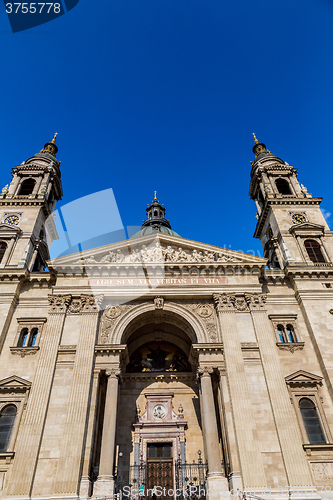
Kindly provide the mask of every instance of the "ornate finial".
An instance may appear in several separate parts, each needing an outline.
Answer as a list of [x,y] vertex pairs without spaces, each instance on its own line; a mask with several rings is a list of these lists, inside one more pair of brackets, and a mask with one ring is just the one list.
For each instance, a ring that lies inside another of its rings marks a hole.
[[155,190],[154,193],[154,201],[157,201],[157,195]]
[[58,152],[58,148],[56,144],[56,138],[58,134],[59,133],[55,133],[53,139],[49,142],[45,144],[43,149],[39,152],[42,153],[49,153],[56,157],[56,153]]
[[51,142],[54,144],[56,143],[56,138],[58,134],[59,133],[55,133],[53,138]]
[[255,145],[256,144],[260,143],[259,142],[255,134],[256,133],[253,133]]

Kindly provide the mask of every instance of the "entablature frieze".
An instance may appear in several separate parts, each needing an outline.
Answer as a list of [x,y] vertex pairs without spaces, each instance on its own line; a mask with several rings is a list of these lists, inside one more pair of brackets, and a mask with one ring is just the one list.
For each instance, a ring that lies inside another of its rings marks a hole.
[[248,293],[246,292],[242,294],[231,293],[213,294],[213,298],[215,303],[216,310],[220,313],[233,312],[247,312],[254,311],[265,310],[265,305],[267,298],[267,294],[263,293]]

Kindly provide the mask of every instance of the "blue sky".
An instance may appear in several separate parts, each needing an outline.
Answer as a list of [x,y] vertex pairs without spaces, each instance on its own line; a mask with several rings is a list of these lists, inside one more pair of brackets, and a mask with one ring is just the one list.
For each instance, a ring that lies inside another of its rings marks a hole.
[[[332,180],[333,52],[333,2],[326,0],[232,1],[210,0],[80,0],[77,6],[64,16],[40,27],[13,34],[2,3],[0,7],[1,67],[1,93],[0,186],[10,182],[10,169],[38,151],[57,131],[64,195],[59,207],[91,193],[112,188],[124,226],[140,225],[145,217],[145,209],[155,189],[174,230],[186,238],[244,251],[261,249],[260,242],[252,238],[256,221],[254,203],[248,197],[253,140],[252,131],[275,154],[299,169],[299,179],[314,196],[324,196],[322,207],[328,212],[333,212]],[[106,207],[95,216],[106,221],[112,216]]]

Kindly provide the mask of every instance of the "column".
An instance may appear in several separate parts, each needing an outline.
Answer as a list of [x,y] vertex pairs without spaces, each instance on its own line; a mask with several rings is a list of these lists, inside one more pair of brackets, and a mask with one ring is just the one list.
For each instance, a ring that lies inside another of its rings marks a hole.
[[117,369],[112,369],[106,373],[108,377],[104,417],[102,436],[101,453],[100,457],[99,474],[93,490],[93,495],[112,495],[114,492],[114,464],[115,448],[116,426],[117,413],[118,391],[118,378],[120,373]]
[[11,479],[7,489],[7,496],[23,496],[28,497],[31,492],[44,425],[47,412],[50,394],[55,370],[58,348],[60,341],[66,312],[71,299],[71,295],[48,295],[50,305],[49,318],[42,338],[37,366],[26,408],[25,417],[20,427],[17,439],[15,457],[11,474]]
[[[266,487],[266,481],[263,463],[258,443],[256,437],[256,426],[252,411],[252,404],[249,395],[243,356],[236,326],[235,309],[236,296],[232,294],[222,294],[220,295],[214,295],[222,337],[229,393],[236,436],[241,473],[244,489],[248,489],[261,490]],[[238,300],[237,304],[240,309],[247,308],[246,302],[242,303]]]
[[296,487],[312,486],[312,482],[309,467],[302,446],[302,441],[294,410],[291,404],[289,395],[281,367],[276,345],[275,335],[265,309],[266,294],[245,294],[250,309],[260,351],[261,358],[272,409],[284,462],[289,485]]
[[208,471],[207,488],[209,491],[209,500],[216,499],[220,499],[220,491],[228,491],[227,481],[222,470],[218,431],[215,411],[215,407],[212,384],[211,378],[212,368],[200,367],[198,371],[200,378],[200,391],[202,411],[204,438],[208,464]]
[[92,392],[91,396],[90,409],[86,441],[82,473],[80,484],[79,496],[83,498],[91,496],[92,484],[90,476],[93,454],[93,447],[96,423],[96,416],[98,405],[98,398],[101,369],[95,369],[94,371]]
[[[93,376],[93,366],[95,354],[95,345],[97,332],[99,308],[98,304],[103,297],[96,298],[92,295],[81,295],[80,300],[75,302],[75,312],[79,308],[82,315],[81,327],[76,352],[73,371],[73,375],[67,408],[67,412],[63,435],[63,443],[60,452],[57,472],[54,483],[54,493],[62,498],[66,495],[76,495],[79,489],[80,473],[84,455],[84,447],[89,405],[89,398]],[[68,312],[71,313],[71,305]]]
[[221,417],[221,422],[223,422],[223,435],[225,443],[224,445],[227,452],[225,455],[229,468],[229,486],[230,490],[238,491],[236,489],[243,490],[242,485],[239,460],[237,446],[235,431],[234,421],[233,421],[231,404],[229,396],[228,383],[225,369],[219,368],[219,382]]

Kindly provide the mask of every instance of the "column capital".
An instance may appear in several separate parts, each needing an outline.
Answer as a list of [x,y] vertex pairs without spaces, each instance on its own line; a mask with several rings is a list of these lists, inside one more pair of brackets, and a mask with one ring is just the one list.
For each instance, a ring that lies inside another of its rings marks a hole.
[[245,298],[249,308],[252,311],[264,311],[265,309],[265,305],[267,298],[267,294],[263,293],[245,293]]
[[72,297],[71,295],[50,295],[49,293],[48,297],[49,303],[49,314],[65,314],[71,301]]
[[119,379],[121,374],[120,370],[115,368],[113,368],[105,371],[105,373],[108,379]]
[[68,308],[68,313],[71,314],[94,313],[98,313],[100,309],[100,306],[103,300],[104,296],[102,295],[94,296],[96,295],[89,295],[83,294],[78,297],[73,297]]
[[234,312],[235,297],[236,299],[235,294],[228,294],[224,293],[222,294],[213,294],[213,298],[215,303],[215,306],[218,312]]
[[197,370],[197,376],[198,378],[205,377],[209,377],[213,374],[214,370],[214,368],[210,366],[199,366]]

